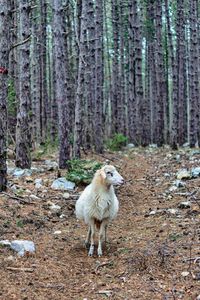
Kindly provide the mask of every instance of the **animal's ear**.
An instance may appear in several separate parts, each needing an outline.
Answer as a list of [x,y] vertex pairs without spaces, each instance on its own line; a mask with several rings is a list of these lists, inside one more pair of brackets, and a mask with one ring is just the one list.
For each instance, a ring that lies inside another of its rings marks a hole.
[[103,179],[106,179],[106,174],[104,169],[101,169],[100,171],[100,175],[101,175]]

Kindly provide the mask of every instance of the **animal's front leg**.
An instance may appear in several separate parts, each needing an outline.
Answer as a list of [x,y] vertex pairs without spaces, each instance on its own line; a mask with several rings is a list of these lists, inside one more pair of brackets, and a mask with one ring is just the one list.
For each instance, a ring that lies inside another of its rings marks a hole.
[[89,226],[86,239],[85,241],[85,245],[87,249],[89,249],[91,236],[91,227],[89,224]]
[[93,256],[94,252],[94,245],[95,231],[95,227],[94,220],[92,220],[90,224],[91,233],[90,235],[90,239],[91,241],[89,250],[88,255],[89,256]]
[[99,258],[101,255],[102,257],[103,252],[102,251],[102,240],[105,235],[106,238],[106,236],[107,220],[103,220],[101,224],[99,233],[99,237],[98,252],[97,250]]

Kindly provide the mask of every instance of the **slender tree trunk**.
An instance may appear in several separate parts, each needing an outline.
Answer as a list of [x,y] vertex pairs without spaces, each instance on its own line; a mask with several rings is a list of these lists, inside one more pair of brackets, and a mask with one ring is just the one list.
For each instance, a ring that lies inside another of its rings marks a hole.
[[102,153],[103,151],[103,96],[103,0],[96,0],[95,13],[95,129],[94,127],[95,135],[95,149],[97,153]]
[[[17,117],[16,140],[16,166],[22,168],[31,168],[31,139],[30,118],[31,108],[30,97],[31,99],[30,90],[30,45],[29,41],[19,46],[19,104]],[[24,41],[30,37],[30,2],[27,0],[19,0],[19,35],[18,37],[20,41]]]
[[197,28],[198,24],[197,17],[197,1],[195,0],[191,0],[189,5],[190,5],[189,15],[190,17],[190,41],[189,64],[189,69],[188,73],[189,81],[189,96],[190,118],[190,127],[189,131],[190,135],[189,137],[190,141],[190,146],[193,147],[195,146],[198,140],[198,135],[199,113],[199,104],[198,106],[199,98],[199,92],[198,69],[198,37]]
[[88,0],[83,0],[82,3],[81,21],[80,30],[79,52],[78,73],[77,83],[77,87],[75,103],[75,122],[74,135],[74,139],[73,156],[77,158],[81,157],[81,153],[82,137],[83,131],[82,125],[83,121],[83,105],[84,89],[84,85],[85,63],[86,51],[85,42],[85,38],[87,27],[87,23],[86,12],[87,14],[86,5],[86,1]]
[[67,55],[65,54],[66,48],[66,40],[65,36],[66,26],[65,17],[62,0],[54,0],[53,3],[53,12],[54,10],[53,19],[54,37],[53,41],[54,45],[53,47],[54,55],[54,63],[55,71],[54,69],[55,83],[55,94],[58,105],[59,131],[59,167],[63,169],[68,167],[68,162],[67,162],[70,158],[69,128],[69,96],[68,91],[69,73],[69,64]]
[[7,167],[6,163],[7,147],[7,99],[8,77],[9,58],[10,42],[10,36],[11,12],[10,1],[8,0],[6,1],[0,0],[0,113],[0,170],[0,192],[5,191],[7,183]]

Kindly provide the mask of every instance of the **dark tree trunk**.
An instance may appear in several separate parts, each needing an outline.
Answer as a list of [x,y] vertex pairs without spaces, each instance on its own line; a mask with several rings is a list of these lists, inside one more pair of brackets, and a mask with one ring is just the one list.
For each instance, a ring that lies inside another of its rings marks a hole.
[[189,81],[189,97],[190,117],[189,138],[190,142],[190,146],[193,147],[195,146],[198,140],[199,113],[199,104],[198,106],[199,99],[199,95],[198,64],[198,59],[199,61],[198,52],[198,33],[197,29],[198,24],[197,13],[198,10],[197,5],[197,1],[195,0],[191,0],[189,5],[190,5],[189,15],[190,17],[190,40],[189,67],[188,75]]
[[156,123],[155,130],[156,138],[156,142],[158,146],[162,146],[164,142],[164,120],[166,115],[164,115],[166,104],[167,99],[166,98],[166,85],[165,76],[164,59],[163,55],[162,36],[162,2],[163,1],[160,0],[156,1],[155,14],[155,20],[156,42],[156,54],[155,52],[156,58],[156,104]]
[[56,100],[58,104],[59,132],[59,167],[63,169],[68,167],[68,162],[67,162],[70,158],[69,128],[69,92],[68,88],[69,76],[69,65],[68,58],[66,54],[66,37],[65,39],[66,25],[65,16],[63,7],[62,0],[53,0],[53,8],[54,12],[53,19],[53,25],[54,33],[53,40],[54,62],[55,90],[55,94]]
[[96,0],[95,13],[95,126],[94,130],[95,132],[95,149],[97,153],[102,153],[103,151],[103,96],[103,4],[102,0]]
[[8,77],[9,58],[10,42],[10,35],[11,13],[10,0],[5,1],[0,1],[1,6],[0,7],[0,192],[5,191],[7,183],[7,167],[6,163],[7,147],[7,99]]
[[73,156],[77,158],[81,157],[81,151],[83,128],[82,123],[83,125],[83,108],[84,86],[85,64],[86,64],[85,60],[86,54],[85,39],[87,27],[87,20],[86,16],[87,12],[86,7],[86,1],[88,0],[83,0],[82,3],[81,23],[80,27],[79,56],[78,71],[77,86],[75,104],[75,122],[74,135],[74,139]]
[[18,37],[21,42],[27,39],[27,41],[19,46],[19,68],[19,104],[17,116],[16,141],[16,166],[23,168],[31,168],[31,139],[30,118],[31,108],[30,97],[31,99],[30,90],[30,44],[28,40],[30,38],[30,10],[31,12],[30,3],[28,0],[19,0],[19,33]]
[[112,133],[117,133],[119,129],[118,118],[118,109],[121,109],[120,96],[119,74],[119,5],[118,0],[113,0],[111,1],[112,9],[112,18],[113,38],[113,51],[112,72],[112,85],[111,102],[112,122]]

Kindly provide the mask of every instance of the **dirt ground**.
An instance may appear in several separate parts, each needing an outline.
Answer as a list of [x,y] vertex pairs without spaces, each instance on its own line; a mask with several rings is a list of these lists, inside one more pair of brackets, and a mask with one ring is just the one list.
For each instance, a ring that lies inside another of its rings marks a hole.
[[[34,175],[30,178],[23,178],[17,179],[10,176],[8,181],[29,190],[29,194],[37,195],[39,199],[34,199],[25,194],[14,199],[12,190],[8,190],[7,195],[0,195],[0,240],[28,239],[36,244],[36,255],[20,258],[11,250],[5,247],[0,247],[0,299],[18,299],[37,300],[50,299],[54,300],[69,299],[85,300],[98,299],[124,299],[131,300],[182,299],[187,300],[196,299],[200,292],[200,230],[199,225],[200,209],[198,200],[191,196],[193,191],[198,191],[200,179],[186,180],[186,186],[171,192],[167,192],[172,185],[177,171],[182,167],[200,166],[200,154],[190,155],[191,151],[185,151],[173,152],[168,149],[151,149],[144,150],[136,149],[129,153],[122,153],[118,154],[106,153],[104,157],[94,156],[102,162],[108,157],[127,181],[123,187],[117,188],[117,193],[120,203],[120,210],[117,218],[108,228],[108,243],[104,249],[103,257],[88,257],[84,244],[87,229],[84,224],[76,220],[74,213],[74,206],[77,193],[84,188],[80,187],[67,199],[63,199],[63,192],[56,192],[50,189],[51,182],[56,176],[56,172],[52,171]],[[47,191],[35,191],[33,180],[38,177],[44,179]],[[52,213],[49,208],[50,201],[61,206],[61,213]],[[190,199],[192,206],[185,209],[178,208],[179,203]]]

